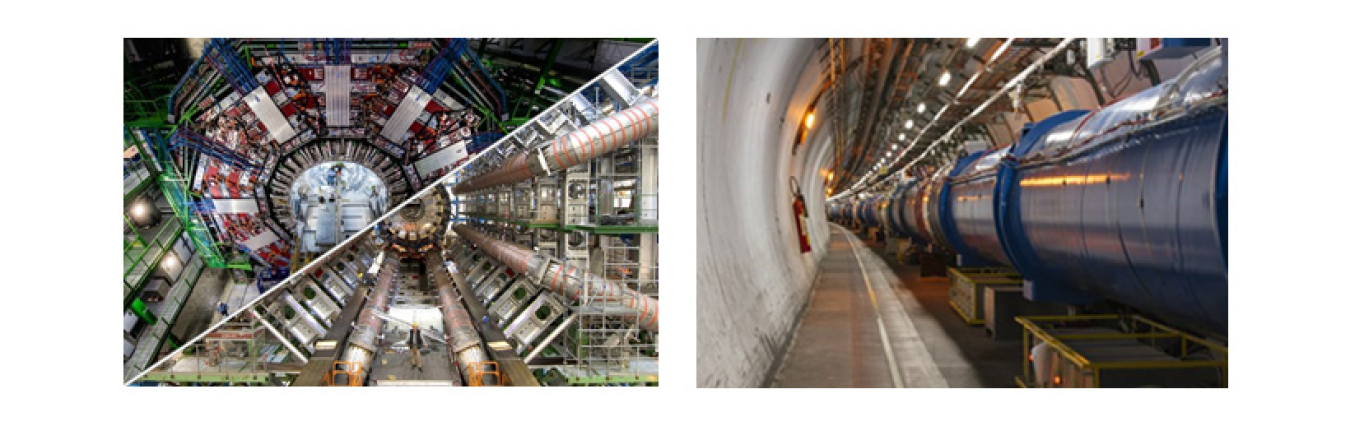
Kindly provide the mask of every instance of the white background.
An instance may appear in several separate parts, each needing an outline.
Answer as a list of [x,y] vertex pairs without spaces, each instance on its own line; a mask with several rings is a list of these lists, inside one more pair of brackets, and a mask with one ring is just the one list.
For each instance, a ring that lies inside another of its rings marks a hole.
[[[108,1],[89,5],[32,0],[8,3],[3,14],[3,93],[5,208],[5,294],[0,364],[5,424],[210,424],[303,423],[542,424],[974,424],[1317,424],[1345,422],[1347,280],[1344,275],[1347,204],[1344,63],[1344,12],[1296,2],[1228,2],[1182,7],[1181,2],[989,1],[770,2],[742,6],[729,1],[382,2],[166,1],[140,6]],[[146,389],[121,386],[118,289],[119,169],[123,37],[222,37],[659,37],[662,69],[662,299],[664,306],[660,387],[591,389]],[[1009,37],[1231,37],[1233,120],[1231,235],[1231,390],[863,390],[695,389],[695,85],[696,37]]]

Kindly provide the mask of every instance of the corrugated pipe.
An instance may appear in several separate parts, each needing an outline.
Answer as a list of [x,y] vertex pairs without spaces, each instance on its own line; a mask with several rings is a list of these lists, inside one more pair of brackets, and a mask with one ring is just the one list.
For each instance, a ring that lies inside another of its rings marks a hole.
[[622,316],[624,321],[635,324],[642,329],[654,332],[659,332],[659,307],[658,300],[620,284],[613,283],[601,277],[573,267],[564,272],[561,264],[550,262],[546,256],[538,254],[527,248],[493,238],[466,225],[454,225],[453,230],[483,251],[518,272],[524,273],[551,290],[576,301],[584,294],[594,297],[603,297],[634,310],[635,314]]
[[499,168],[473,177],[454,186],[451,190],[456,194],[466,194],[489,188],[518,182],[538,176],[546,176],[586,162],[601,155],[612,152],[629,143],[657,132],[659,111],[657,98],[644,98],[630,108],[617,112],[588,125],[554,139],[539,148],[520,153],[506,160]]

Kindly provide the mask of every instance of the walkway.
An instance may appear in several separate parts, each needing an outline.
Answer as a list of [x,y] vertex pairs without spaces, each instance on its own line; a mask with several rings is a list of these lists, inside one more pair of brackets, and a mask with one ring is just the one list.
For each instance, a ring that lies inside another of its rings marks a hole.
[[929,314],[890,267],[851,232],[832,224],[830,250],[822,260],[809,304],[776,380],[775,387],[980,387],[978,376],[936,319]]

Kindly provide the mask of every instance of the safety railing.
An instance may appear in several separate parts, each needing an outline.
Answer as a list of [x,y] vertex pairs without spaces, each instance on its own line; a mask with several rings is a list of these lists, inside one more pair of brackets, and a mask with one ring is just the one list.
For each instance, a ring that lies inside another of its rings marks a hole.
[[124,270],[123,280],[124,286],[124,304],[129,304],[134,296],[141,288],[153,270],[170,250],[173,243],[181,233],[182,225],[172,220],[163,222],[155,231],[155,235],[148,239],[143,236],[130,219],[124,215],[124,221],[132,230],[132,234],[125,237],[123,262]]
[[469,364],[469,374],[465,381],[469,386],[506,386],[504,378],[496,361],[483,361],[481,362],[474,362]]
[[361,362],[343,361],[334,361],[332,367],[328,372],[323,379],[323,386],[362,386],[364,379],[364,374]]

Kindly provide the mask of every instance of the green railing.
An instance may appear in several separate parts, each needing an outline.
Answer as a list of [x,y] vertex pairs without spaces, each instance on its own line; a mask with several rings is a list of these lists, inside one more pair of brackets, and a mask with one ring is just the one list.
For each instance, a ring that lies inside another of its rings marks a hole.
[[162,224],[154,236],[148,239],[141,234],[132,223],[129,218],[124,215],[124,220],[132,229],[132,235],[126,238],[124,242],[124,305],[129,305],[140,290],[154,268],[171,249],[173,243],[182,232],[182,225],[172,220]]
[[159,182],[177,218],[185,227],[189,240],[197,250],[199,255],[205,260],[208,267],[215,268],[226,268],[227,263],[214,242],[206,225],[200,216],[193,213],[190,202],[185,191],[186,181],[172,173],[160,173]]
[[152,157],[159,173],[156,179],[180,224],[187,233],[189,240],[210,268],[252,269],[251,263],[246,260],[238,261],[226,261],[203,218],[193,212],[191,199],[188,194],[187,188],[188,182],[178,172],[167,152],[168,147],[161,138],[166,137],[158,130],[146,129],[131,129],[126,133],[146,156]]

